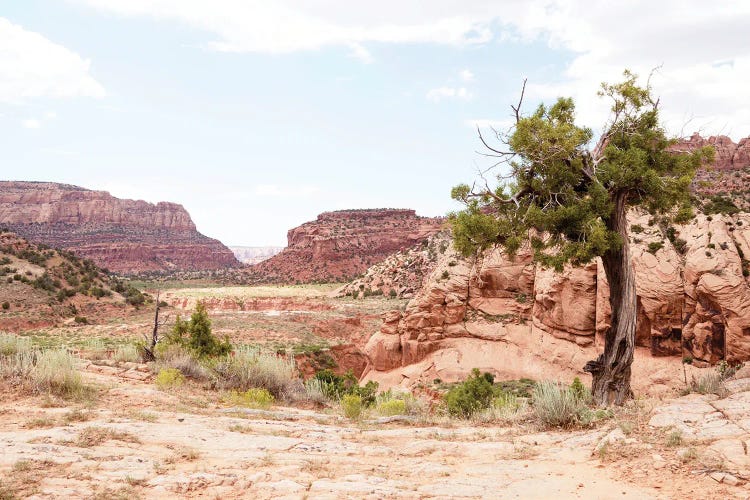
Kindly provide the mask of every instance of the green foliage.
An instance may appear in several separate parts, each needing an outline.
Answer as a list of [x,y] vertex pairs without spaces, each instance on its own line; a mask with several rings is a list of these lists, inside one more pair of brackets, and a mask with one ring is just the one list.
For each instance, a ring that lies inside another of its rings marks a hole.
[[406,413],[406,403],[404,400],[396,399],[390,399],[385,401],[379,402],[376,407],[376,411],[381,415],[386,416],[402,415]]
[[341,400],[341,406],[344,414],[347,418],[352,419],[358,419],[361,415],[364,406],[362,397],[356,394],[345,394]]
[[207,312],[203,303],[199,302],[191,316],[190,320],[186,321],[179,316],[177,317],[171,333],[167,338],[167,342],[184,346],[190,349],[200,357],[209,356],[220,356],[228,354],[233,349],[227,338],[220,341],[212,334],[211,323]]
[[233,405],[259,409],[267,409],[274,403],[275,399],[273,395],[268,390],[261,388],[251,388],[244,392],[234,391],[231,392],[228,398],[229,402]]
[[7,301],[6,301],[2,303],[2,308],[3,310],[7,310],[10,309],[10,303]]
[[622,83],[602,85],[600,95],[611,100],[612,119],[607,128],[599,151],[590,152],[587,147],[593,137],[592,129],[575,125],[575,106],[570,98],[561,98],[551,106],[540,105],[532,114],[519,116],[517,123],[496,151],[510,169],[509,178],[500,178],[495,188],[477,193],[464,183],[452,189],[452,197],[465,205],[465,209],[450,216],[456,249],[465,255],[499,244],[512,256],[528,240],[536,261],[560,270],[567,261],[577,266],[619,248],[623,243],[615,225],[616,218],[622,216],[628,207],[639,206],[652,214],[678,221],[686,221],[692,214],[688,187],[700,162],[712,158],[712,148],[704,148],[689,154],[676,154],[666,149],[672,144],[659,124],[658,108],[649,88],[638,86],[636,75],[626,71]]
[[169,388],[181,386],[184,382],[185,378],[179,369],[171,368],[166,368],[160,370],[155,379],[155,383],[158,388],[163,390]]
[[364,406],[368,407],[375,403],[378,385],[378,383],[373,381],[368,381],[364,386],[360,386],[356,378],[351,370],[347,371],[343,376],[335,373],[331,369],[326,369],[317,372],[314,378],[321,382],[321,388],[326,397],[334,400],[341,399],[347,395],[356,395],[360,397]]
[[491,374],[487,373],[482,374],[479,370],[475,368],[467,379],[463,382],[453,387],[445,394],[444,399],[448,412],[452,415],[457,417],[468,418],[478,411],[489,407],[492,401],[494,394],[493,386],[494,378]]
[[731,199],[721,195],[715,195],[710,197],[708,202],[704,204],[703,209],[704,213],[708,215],[713,214],[720,214],[733,215],[740,212],[740,209],[733,203]]
[[648,245],[648,249],[647,251],[652,254],[655,254],[658,250],[662,249],[664,245],[663,242],[659,241],[660,242],[650,242]]
[[643,232],[643,228],[641,225],[635,224],[633,226],[632,224],[630,229],[632,233],[638,234]]

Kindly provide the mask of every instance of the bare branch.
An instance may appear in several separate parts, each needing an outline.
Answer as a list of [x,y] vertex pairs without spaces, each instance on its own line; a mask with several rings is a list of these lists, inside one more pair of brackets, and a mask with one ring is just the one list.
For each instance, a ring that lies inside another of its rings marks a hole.
[[511,105],[515,115],[516,123],[519,123],[521,118],[520,115],[520,111],[524,97],[527,80],[528,79],[524,78],[522,88],[521,94],[517,105],[515,106]]

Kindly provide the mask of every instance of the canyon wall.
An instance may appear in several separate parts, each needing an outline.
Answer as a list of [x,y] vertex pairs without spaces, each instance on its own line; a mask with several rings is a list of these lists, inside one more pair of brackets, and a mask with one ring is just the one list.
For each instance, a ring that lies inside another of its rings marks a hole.
[[180,204],[162,202],[154,204],[143,201],[118,199],[105,192],[56,183],[0,181],[0,225],[8,228],[27,239],[54,247],[71,250],[112,271],[128,274],[155,271],[200,270],[213,270],[239,265],[232,252],[219,241],[207,237],[198,232],[188,213]]
[[369,209],[365,210],[344,210],[320,214],[315,221],[307,222],[288,231],[288,245],[282,252],[248,269],[248,280],[255,282],[288,282],[333,281],[349,279],[366,271],[370,266],[383,260],[390,255],[419,243],[440,230],[444,222],[443,218],[430,218],[417,216],[414,210],[398,209]]
[[[502,376],[554,377],[555,372],[538,373],[533,370],[553,366],[562,374],[583,375],[582,366],[600,352],[610,319],[609,290],[602,267],[598,262],[557,273],[533,263],[529,253],[522,252],[514,259],[509,259],[499,250],[492,250],[475,259],[463,259],[450,246],[439,256],[436,268],[404,310],[385,313],[382,328],[371,337],[364,351],[370,360],[369,377],[383,382],[391,373],[394,383],[415,383],[436,377],[448,381],[462,379],[475,366]],[[698,216],[686,226],[661,227],[648,216],[630,213],[631,245],[637,280],[638,307],[637,356],[690,358],[697,365],[750,360],[750,288],[746,277],[750,270],[750,214]]]

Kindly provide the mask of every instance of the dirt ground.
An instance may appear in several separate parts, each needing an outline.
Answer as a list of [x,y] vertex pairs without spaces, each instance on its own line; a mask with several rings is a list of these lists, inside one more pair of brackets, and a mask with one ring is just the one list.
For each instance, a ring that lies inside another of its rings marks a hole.
[[[731,382],[728,397],[690,395],[674,400],[642,399],[598,426],[587,430],[549,431],[528,422],[510,427],[439,419],[418,419],[410,422],[350,421],[332,409],[276,407],[266,411],[230,407],[219,393],[191,384],[167,391],[158,390],[146,364],[81,361],[81,372],[96,391],[83,401],[69,401],[21,393],[9,386],[0,385],[0,500],[15,498],[442,498],[592,498],[750,498],[745,481],[750,475],[747,447],[750,438],[750,379]],[[401,302],[380,297],[361,301],[331,298],[327,287],[277,290],[170,288],[166,315],[189,314],[195,298],[211,298],[210,312],[216,333],[228,335],[233,342],[287,348],[299,353],[333,345],[361,343],[377,328],[382,312],[399,307]],[[114,317],[89,325],[37,329],[26,332],[38,346],[86,347],[94,338],[111,348],[139,337],[150,329],[151,310],[143,309],[132,314]],[[306,311],[297,307],[297,300],[306,302]]]
[[[380,423],[371,420],[352,422],[334,412],[278,407],[265,411],[232,407],[222,403],[219,394],[188,386],[164,392],[156,389],[145,365],[101,366],[82,361],[86,380],[99,390],[85,402],[66,402],[19,394],[6,387],[0,409],[0,498],[432,498],[612,498],[747,498],[750,493],[735,470],[737,485],[719,483],[715,473],[737,465],[707,465],[708,450],[726,435],[703,435],[687,430],[677,447],[669,439],[676,425],[667,422],[674,409],[665,403],[651,409],[645,401],[596,429],[573,431],[543,431],[531,425],[504,427],[449,423]],[[706,400],[691,396],[677,402],[679,416],[699,410]],[[629,430],[626,438],[619,429]]]

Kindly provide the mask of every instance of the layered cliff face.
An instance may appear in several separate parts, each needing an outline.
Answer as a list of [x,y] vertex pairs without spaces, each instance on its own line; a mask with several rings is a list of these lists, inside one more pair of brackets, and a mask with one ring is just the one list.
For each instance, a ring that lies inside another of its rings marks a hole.
[[674,145],[674,150],[693,150],[705,146],[712,146],[715,151],[715,159],[713,165],[709,168],[700,169],[696,174],[693,189],[697,194],[706,196],[715,195],[722,195],[728,197],[740,208],[746,211],[750,210],[750,138],[745,138],[736,143],[726,136],[712,136],[705,139],[696,133],[688,139]]
[[153,271],[210,270],[240,265],[231,251],[218,241],[207,237],[198,232],[188,213],[181,205],[163,202],[153,204],[142,201],[118,199],[103,191],[94,191],[74,186],[53,183],[31,182],[0,182],[0,225],[9,228],[25,238],[51,246],[71,250],[112,271],[129,274]]
[[439,231],[443,223],[443,219],[418,217],[414,210],[392,209],[373,209],[369,210],[348,210],[322,213],[315,221],[308,222],[288,231],[288,246],[282,252],[267,260],[248,269],[248,280],[258,282],[288,282],[333,281],[349,279],[366,271],[370,266],[383,260],[390,255],[419,243],[429,236]]
[[[561,274],[534,264],[527,252],[510,261],[500,250],[487,251],[479,259],[466,260],[449,248],[439,259],[436,267],[421,290],[404,310],[386,314],[381,330],[372,336],[365,349],[373,372],[394,371],[413,382],[431,377],[458,380],[476,366],[503,375],[539,377],[551,375],[534,371],[553,362],[561,373],[580,374],[584,363],[599,354],[610,319],[609,292],[602,266],[596,261],[583,268],[566,268]],[[687,226],[661,227],[648,216],[630,213],[630,236],[637,283],[638,305],[637,345],[652,356],[690,357],[698,364],[750,360],[750,290],[746,276],[750,270],[750,214],[699,216]]]

